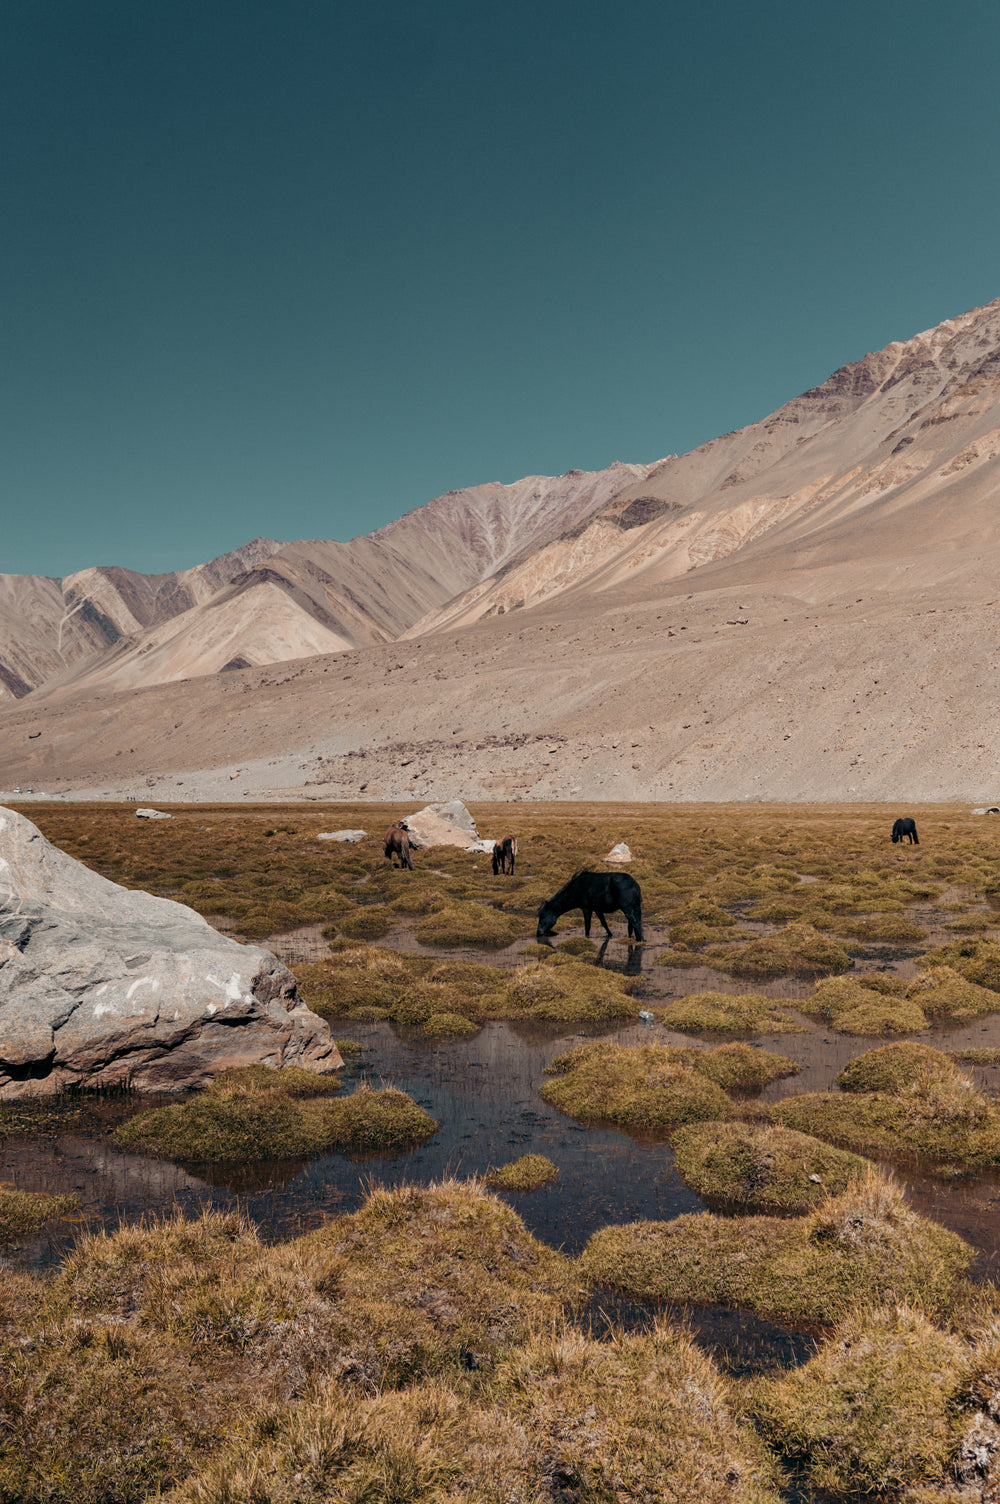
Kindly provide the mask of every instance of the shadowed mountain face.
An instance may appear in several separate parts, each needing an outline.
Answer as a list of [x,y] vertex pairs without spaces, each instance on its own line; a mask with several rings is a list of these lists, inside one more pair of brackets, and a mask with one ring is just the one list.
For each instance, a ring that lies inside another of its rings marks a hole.
[[[762,421],[667,461],[454,492],[355,542],[270,545],[185,609],[130,629],[115,643],[95,615],[117,625],[122,583],[68,606],[65,581],[21,581],[21,619],[61,622],[65,668],[0,719],[0,785],[175,797],[445,798],[951,799],[999,803],[995,769],[1000,548],[995,497],[1000,486],[1000,300],[852,363]],[[14,697],[39,676],[0,636],[0,676]],[[74,629],[112,645],[71,656],[64,643]],[[132,619],[169,588],[133,585]],[[0,580],[0,622],[13,590]]]

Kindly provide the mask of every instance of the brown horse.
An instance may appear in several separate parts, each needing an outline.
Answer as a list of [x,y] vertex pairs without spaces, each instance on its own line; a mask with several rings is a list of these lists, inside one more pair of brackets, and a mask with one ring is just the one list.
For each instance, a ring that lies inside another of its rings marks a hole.
[[413,871],[413,865],[411,860],[408,834],[405,826],[396,824],[388,829],[385,836],[384,849],[384,856],[391,862],[394,856],[399,856],[400,864]]
[[515,868],[515,860],[518,852],[517,841],[515,837],[509,835],[493,845],[492,866],[493,874],[497,875],[501,873],[513,875]]

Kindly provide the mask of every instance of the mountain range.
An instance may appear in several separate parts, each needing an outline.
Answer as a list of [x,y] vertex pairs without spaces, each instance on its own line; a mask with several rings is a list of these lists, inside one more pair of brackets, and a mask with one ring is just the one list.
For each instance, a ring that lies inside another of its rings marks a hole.
[[90,568],[63,580],[0,575],[0,785],[107,796],[155,792],[158,798],[352,797],[949,799],[993,800],[998,545],[995,498],[1000,477],[1000,299],[849,364],[765,418],[677,457],[452,492],[351,543],[259,540],[184,573],[150,577],[115,568]]

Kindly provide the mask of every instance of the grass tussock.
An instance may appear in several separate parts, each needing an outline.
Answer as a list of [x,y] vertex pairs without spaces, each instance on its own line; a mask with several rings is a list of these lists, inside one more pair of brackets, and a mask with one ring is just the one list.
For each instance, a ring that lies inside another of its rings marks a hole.
[[929,1312],[948,1310],[971,1262],[973,1250],[955,1234],[912,1212],[899,1185],[874,1169],[867,1169],[841,1193],[828,1199],[802,1218],[750,1216],[722,1217],[709,1213],[682,1216],[671,1222],[645,1222],[605,1227],[592,1237],[580,1259],[585,1275],[633,1299],[739,1307],[791,1326],[827,1325],[841,1319],[862,1289],[875,1301],[885,1298],[915,1301]]
[[791,924],[774,935],[751,940],[741,948],[713,948],[709,953],[711,965],[734,976],[753,980],[762,980],[790,975],[813,975],[824,972],[838,972],[848,970],[853,963],[847,950],[808,924]]
[[468,946],[485,949],[503,949],[527,932],[523,921],[494,907],[474,902],[449,903],[429,915],[416,927],[416,938],[422,945],[448,947]]
[[964,1021],[996,1011],[999,1005],[997,994],[966,979],[949,965],[933,965],[912,981],[878,974],[826,979],[817,984],[813,997],[799,1004],[803,1013],[820,1019],[839,1032],[874,1036],[917,1032],[939,1023]]
[[286,1256],[335,1306],[343,1353],[334,1370],[341,1382],[368,1391],[437,1376],[446,1371],[488,1373],[509,1346],[525,1341],[533,1330],[560,1324],[587,1295],[573,1263],[529,1234],[519,1216],[501,1199],[486,1192],[478,1182],[450,1180],[429,1185],[374,1189],[360,1211],[335,1219],[287,1247]]
[[[469,1382],[484,1383],[515,1345],[528,1342],[536,1329],[557,1334],[584,1293],[572,1263],[533,1239],[512,1209],[473,1183],[447,1182],[429,1187],[375,1191],[359,1211],[292,1242],[264,1247],[253,1225],[239,1215],[208,1213],[192,1222],[180,1216],[85,1237],[48,1280],[6,1273],[0,1284],[0,1401],[4,1439],[0,1454],[0,1499],[26,1504],[138,1504],[190,1479],[195,1498],[210,1455],[231,1439],[237,1455],[252,1459],[281,1428],[274,1421],[304,1415],[306,1396],[343,1394],[349,1412],[402,1384],[412,1396],[445,1381],[466,1401]],[[274,1498],[303,1497],[288,1478]]]
[[277,1417],[276,1433],[253,1445],[233,1443],[198,1478],[169,1496],[167,1504],[222,1504],[239,1499],[262,1504],[287,1504],[303,1499],[441,1501],[462,1496],[486,1504],[537,1504],[541,1500],[590,1499],[622,1504],[641,1499],[702,1500],[707,1504],[778,1504],[773,1465],[751,1428],[735,1419],[727,1387],[687,1335],[659,1324],[650,1333],[603,1345],[575,1331],[537,1336],[502,1362],[493,1379],[470,1398],[442,1382],[349,1404],[335,1390],[327,1390],[298,1412]]
[[742,1042],[732,1042],[709,1050],[687,1049],[676,1051],[677,1057],[720,1086],[725,1092],[743,1095],[760,1091],[772,1081],[798,1074],[800,1066],[788,1057],[753,1047]]
[[365,1020],[384,1018],[409,1027],[425,1028],[434,1015],[448,1014],[460,1017],[477,1027],[489,1018],[531,1018],[566,1023],[600,1023],[636,1017],[638,1005],[631,999],[637,981],[578,959],[575,954],[541,948],[541,956],[507,972],[474,962],[438,960],[431,957],[403,955],[379,947],[342,949],[320,963],[298,969],[299,988],[310,1007],[326,1017]]
[[713,1052],[679,1051],[660,1045],[628,1047],[597,1040],[575,1048],[555,1058],[546,1070],[553,1078],[543,1084],[540,1095],[559,1110],[583,1120],[612,1122],[634,1128],[671,1127],[679,1123],[731,1117],[735,1108],[724,1090],[696,1065]]
[[789,1129],[738,1122],[717,1122],[709,1124],[692,1124],[677,1129],[670,1138],[679,1171],[684,1181],[714,1209],[768,1213],[801,1214],[814,1208],[828,1196],[843,1191],[865,1166],[861,1158]]
[[953,1406],[967,1368],[968,1348],[958,1336],[936,1327],[920,1309],[897,1302],[849,1313],[813,1358],[799,1369],[753,1386],[748,1409],[770,1444],[781,1454],[800,1488],[824,1499],[898,1498],[914,1485],[936,1490],[954,1488],[962,1480],[962,1441]]
[[480,1026],[462,1014],[450,1011],[441,1011],[429,1014],[423,1021],[421,1027],[424,1033],[432,1037],[441,1038],[450,1038],[468,1037],[478,1032]]
[[690,994],[657,1010],[658,1019],[668,1028],[682,1032],[703,1033],[744,1033],[763,1034],[804,1032],[805,1026],[786,1009],[771,999],[758,994],[733,995],[716,991]]
[[970,937],[927,952],[917,963],[922,967],[947,966],[971,983],[994,992],[1000,992],[1000,943]]
[[6,1247],[38,1232],[51,1222],[75,1216],[79,1213],[81,1201],[77,1194],[52,1195],[19,1190],[12,1186],[0,1184],[0,1247]]
[[222,1077],[206,1092],[185,1102],[139,1113],[114,1131],[113,1140],[119,1147],[174,1160],[205,1161],[242,1161],[308,1158],[334,1151],[362,1154],[395,1154],[425,1141],[435,1133],[438,1124],[406,1094],[393,1088],[374,1089],[364,1083],[350,1096],[336,1100],[316,1094],[307,1097],[254,1081],[232,1086]]
[[913,1155],[968,1169],[984,1169],[1000,1164],[1000,1111],[943,1053],[913,1042],[900,1042],[871,1051],[850,1062],[837,1080],[841,1091],[798,1095],[768,1108],[771,1120],[864,1154]]
[[531,1191],[552,1183],[559,1175],[558,1167],[546,1157],[538,1154],[527,1154],[503,1166],[490,1170],[485,1178],[485,1183],[492,1188],[513,1191]]
[[600,1023],[637,1017],[638,1007],[632,996],[636,984],[634,979],[572,959],[563,961],[557,952],[555,958],[518,967],[510,976],[499,1015],[511,1018],[526,1017],[562,1023]]

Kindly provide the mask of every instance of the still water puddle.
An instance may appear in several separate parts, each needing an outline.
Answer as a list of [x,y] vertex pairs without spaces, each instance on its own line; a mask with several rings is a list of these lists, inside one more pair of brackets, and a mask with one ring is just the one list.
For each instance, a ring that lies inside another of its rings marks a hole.
[[[334,1035],[359,1040],[366,1052],[345,1071],[345,1091],[363,1080],[400,1087],[422,1105],[441,1125],[431,1142],[404,1155],[362,1161],[334,1153],[315,1160],[248,1165],[179,1165],[120,1152],[107,1136],[120,1117],[153,1103],[104,1104],[89,1128],[28,1137],[11,1136],[0,1144],[0,1179],[28,1191],[75,1192],[81,1197],[84,1226],[108,1228],[149,1215],[241,1208],[273,1239],[290,1237],[361,1204],[372,1187],[478,1175],[529,1152],[545,1155],[559,1167],[559,1180],[531,1193],[502,1193],[536,1236],[572,1256],[605,1224],[667,1219],[705,1209],[702,1200],[682,1184],[664,1135],[634,1136],[609,1126],[583,1126],[553,1110],[538,1094],[552,1057],[593,1035],[528,1024],[491,1023],[470,1040],[433,1041],[378,1023],[334,1022]],[[1000,1222],[1000,1176],[983,1176],[969,1182],[947,1183],[910,1165],[895,1166],[917,1210],[952,1228],[978,1249],[977,1275],[996,1277]],[[656,944],[637,947],[617,938],[599,952],[598,963],[643,979],[640,1003],[653,1005],[696,991],[760,992],[793,1006],[814,989],[812,979],[788,978],[768,983],[741,983],[707,968],[672,968],[655,965]],[[693,1335],[728,1367],[743,1370],[805,1361],[812,1342],[740,1312],[707,1309],[684,1315]],[[801,1073],[770,1085],[762,1100],[833,1088],[837,1074],[850,1059],[881,1042],[841,1036],[809,1021],[803,1034],[765,1036],[752,1042],[795,1059]],[[999,1015],[948,1030],[927,1031],[916,1038],[942,1049],[1000,1045]],[[48,1238],[7,1252],[3,1262],[41,1268],[61,1258],[79,1230],[60,1224]],[[659,1041],[680,1046],[719,1043],[636,1022],[601,1035],[622,1045]],[[294,964],[321,952],[322,938],[310,926],[273,947]],[[633,1325],[650,1320],[652,1308],[605,1299],[595,1302],[594,1329],[609,1315]],[[470,950],[469,957],[499,965],[518,964],[522,942],[497,955]],[[975,1068],[975,1081],[994,1093],[1000,1086],[1000,1067]],[[884,957],[872,952],[858,962],[858,969],[888,969]],[[434,950],[429,953],[455,960],[462,952]],[[891,969],[902,971],[913,963],[905,958]]]

